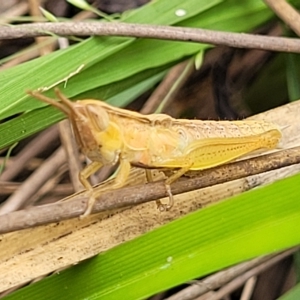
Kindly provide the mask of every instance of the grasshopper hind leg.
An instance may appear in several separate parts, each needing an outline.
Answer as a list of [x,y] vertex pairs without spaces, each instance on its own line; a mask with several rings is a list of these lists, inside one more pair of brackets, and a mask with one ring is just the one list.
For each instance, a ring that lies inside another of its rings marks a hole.
[[[186,166],[178,170],[165,181],[165,185],[166,191],[169,197],[169,201],[168,204],[165,204],[164,210],[170,210],[174,204],[174,198],[171,190],[171,186],[170,185],[182,176],[187,172],[188,172],[191,167],[191,165],[187,166]],[[162,210],[159,207],[160,211]]]
[[[174,197],[171,190],[171,184],[174,182],[186,173],[190,169],[192,165],[190,165],[179,169],[179,170],[166,179],[165,184],[166,192],[169,198],[169,200],[167,204],[163,204],[160,200],[156,200],[157,207],[160,212],[167,211],[171,209],[173,207],[174,203]],[[152,175],[150,170],[146,170],[147,181],[152,182],[153,180]]]
[[171,189],[170,185],[166,184],[165,185],[166,191],[168,195],[169,199],[168,203],[166,204],[164,204],[159,200],[156,201],[158,210],[161,212],[166,211],[168,211],[173,207],[174,203],[174,198]]
[[[173,205],[174,201],[173,196],[171,192],[170,187],[168,187],[166,186],[167,193],[169,197],[169,203],[167,204],[163,204],[160,200],[156,200],[157,209],[162,212],[165,211],[169,210]],[[154,179],[152,175],[151,170],[145,169],[146,173],[146,177],[148,182],[154,182]]]

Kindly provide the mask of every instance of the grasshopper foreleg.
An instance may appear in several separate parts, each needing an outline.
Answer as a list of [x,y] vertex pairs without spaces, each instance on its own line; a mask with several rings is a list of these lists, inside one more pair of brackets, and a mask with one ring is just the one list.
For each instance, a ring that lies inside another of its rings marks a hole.
[[94,161],[83,169],[79,174],[79,179],[84,187],[89,193],[89,198],[86,210],[82,216],[86,216],[90,214],[94,205],[95,201],[94,191],[92,185],[89,183],[88,178],[98,170],[102,167],[102,163],[97,161]]
[[110,186],[105,188],[101,188],[96,190],[92,187],[87,178],[96,172],[102,165],[100,162],[93,162],[80,172],[79,178],[82,183],[89,193],[89,197],[88,204],[86,210],[82,216],[84,217],[90,214],[94,206],[96,200],[104,191],[117,189],[123,187],[129,175],[130,170],[131,166],[128,160],[124,159],[120,159],[120,164],[116,178]]

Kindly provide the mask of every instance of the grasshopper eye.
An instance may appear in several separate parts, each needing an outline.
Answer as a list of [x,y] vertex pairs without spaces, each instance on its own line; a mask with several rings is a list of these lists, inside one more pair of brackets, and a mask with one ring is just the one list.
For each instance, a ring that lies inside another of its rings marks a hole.
[[103,131],[108,127],[109,123],[109,117],[107,113],[104,109],[99,106],[89,104],[89,105],[86,106],[86,111],[90,120],[92,124],[95,128],[96,129],[100,131]]

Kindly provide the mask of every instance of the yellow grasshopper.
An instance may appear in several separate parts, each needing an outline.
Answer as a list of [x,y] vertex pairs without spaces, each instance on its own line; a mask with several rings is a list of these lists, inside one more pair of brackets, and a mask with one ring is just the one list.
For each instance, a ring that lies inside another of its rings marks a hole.
[[95,191],[87,179],[103,165],[113,165],[119,162],[119,169],[113,184],[109,189],[116,189],[122,187],[128,177],[131,166],[135,166],[147,169],[156,168],[172,169],[176,172],[166,179],[165,184],[169,200],[168,205],[159,205],[160,210],[169,209],[173,206],[173,198],[170,187],[171,184],[189,170],[201,170],[214,167],[228,162],[258,149],[270,149],[275,148],[281,137],[281,133],[276,125],[262,121],[209,121],[176,119],[164,114],[157,114],[143,115],[139,113],[114,107],[98,100],[81,100],[73,102],[64,96],[59,90],[55,89],[56,95],[60,101],[49,98],[36,91],[30,91],[28,94],[61,110],[71,121],[76,140],[81,150],[92,162],[80,172],[79,177],[83,185],[90,193],[90,198],[85,215],[89,214],[99,193]]

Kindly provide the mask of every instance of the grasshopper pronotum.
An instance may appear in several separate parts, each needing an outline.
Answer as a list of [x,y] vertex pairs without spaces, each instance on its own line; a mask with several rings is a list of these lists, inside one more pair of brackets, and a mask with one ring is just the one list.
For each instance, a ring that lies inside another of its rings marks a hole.
[[113,165],[119,162],[119,170],[111,189],[116,189],[122,187],[128,177],[131,165],[147,169],[152,168],[165,168],[177,170],[165,182],[166,190],[169,197],[169,205],[163,205],[158,201],[160,210],[169,209],[173,204],[173,198],[170,187],[171,184],[189,170],[202,170],[226,163],[255,150],[264,148],[269,149],[275,148],[281,137],[281,132],[274,124],[262,121],[209,121],[176,119],[164,114],[157,114],[143,115],[139,113],[114,107],[97,100],[80,100],[73,103],[56,88],[56,94],[60,101],[59,102],[35,91],[27,92],[32,96],[61,110],[70,119],[77,142],[82,152],[91,159],[92,163],[87,166],[80,172],[79,177],[83,185],[91,193],[85,215],[90,214],[97,196],[87,179],[103,165]]

